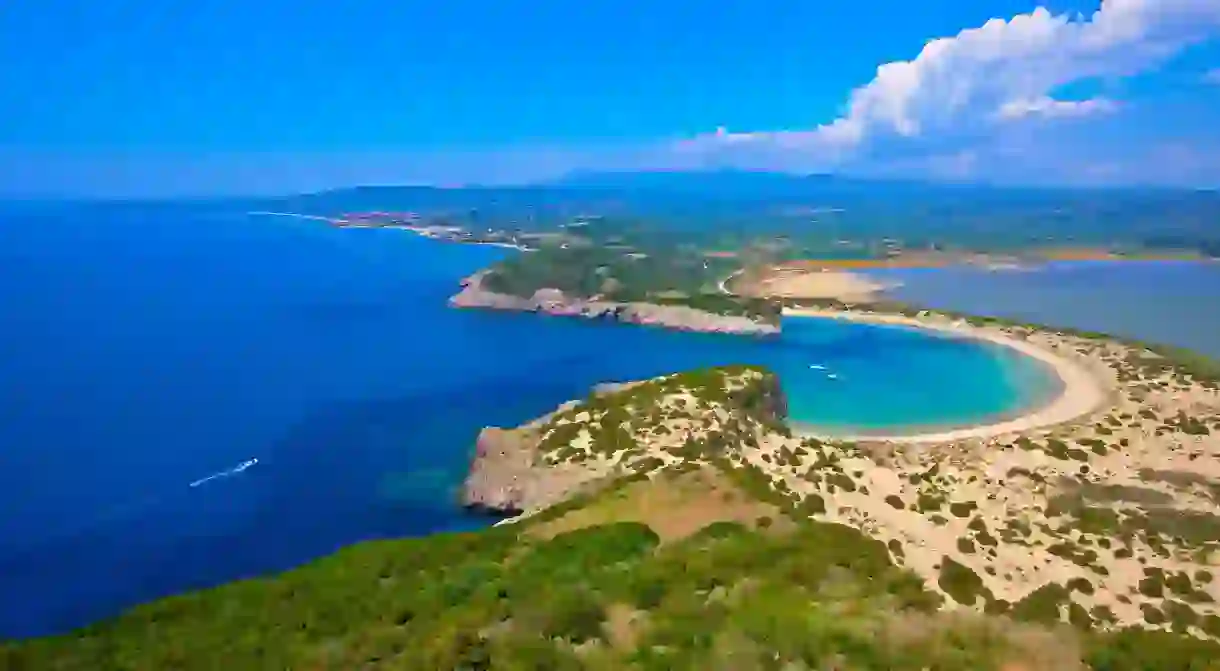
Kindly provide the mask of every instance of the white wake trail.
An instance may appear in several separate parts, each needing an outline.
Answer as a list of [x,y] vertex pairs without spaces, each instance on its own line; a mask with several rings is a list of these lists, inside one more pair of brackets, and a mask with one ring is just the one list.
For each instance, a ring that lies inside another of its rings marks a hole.
[[197,487],[210,481],[235,475],[240,473],[258,463],[258,458],[253,458],[242,462],[236,466],[222,471],[217,472],[189,483],[189,487]]

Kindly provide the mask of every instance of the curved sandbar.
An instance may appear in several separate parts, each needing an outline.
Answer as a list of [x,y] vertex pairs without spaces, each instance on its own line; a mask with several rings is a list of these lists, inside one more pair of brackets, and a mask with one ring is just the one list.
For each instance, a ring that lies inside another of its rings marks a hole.
[[1056,397],[1043,405],[1031,408],[1028,413],[1003,421],[940,431],[890,435],[824,436],[815,433],[801,432],[811,436],[847,440],[866,440],[899,443],[939,443],[975,438],[984,438],[1027,431],[1069,422],[1100,408],[1108,398],[1103,383],[1085,367],[1047,349],[1017,338],[998,328],[977,327],[959,321],[920,319],[895,314],[803,308],[784,308],[783,316],[837,319],[858,322],[919,328],[942,333],[954,337],[970,338],[1009,348],[1048,366],[1060,380],[1061,386]]

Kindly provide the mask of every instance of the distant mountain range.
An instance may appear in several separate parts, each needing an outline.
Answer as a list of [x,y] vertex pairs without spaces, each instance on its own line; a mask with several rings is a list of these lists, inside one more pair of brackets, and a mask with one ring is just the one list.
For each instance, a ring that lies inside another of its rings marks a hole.
[[1220,214],[1220,192],[1158,188],[1022,188],[896,180],[867,179],[821,174],[801,176],[782,173],[725,170],[694,172],[580,172],[549,182],[516,186],[471,186],[448,188],[425,186],[368,186],[272,199],[280,207],[298,208],[292,211],[420,210],[563,211],[599,210],[603,213],[628,211],[638,214],[697,211],[727,207],[743,212],[774,209],[786,206],[841,207],[856,211],[951,207],[957,210],[996,207],[1032,208],[1039,211],[1084,208],[1092,210],[1206,208]]
[[778,172],[727,170],[710,171],[577,172],[538,186],[596,190],[657,191],[741,198],[778,197],[803,197],[834,194],[855,194],[880,191],[925,192],[932,190],[959,190],[980,188],[906,180],[865,179],[827,174],[798,175]]
[[[1051,201],[1077,201],[1081,199],[1188,199],[1198,202],[1220,202],[1220,192],[1162,187],[1025,187],[857,177],[832,174],[799,175],[790,173],[725,169],[700,171],[644,171],[622,172],[577,171],[553,180],[521,185],[469,185],[453,187],[414,185],[357,186],[275,197],[230,198],[177,200],[176,204],[233,203],[237,202],[315,205],[333,203],[388,201],[403,204],[415,203],[418,208],[449,207],[468,208],[491,203],[533,205],[606,200],[652,202],[659,198],[679,197],[696,200],[814,204],[896,198],[957,201],[978,199],[992,202]],[[383,203],[383,210],[392,203]]]
[[[800,227],[831,228],[853,236],[919,238],[962,237],[967,231],[989,241],[998,239],[1080,241],[1135,240],[1181,240],[1191,245],[1220,243],[1220,192],[1161,188],[1021,188],[849,177],[837,175],[718,170],[714,171],[579,172],[548,182],[515,186],[481,185],[447,188],[428,186],[367,186],[280,197],[194,201],[110,203],[121,208],[164,208],[165,217],[182,208],[211,209],[226,217],[257,210],[329,215],[375,211],[412,212],[456,220],[470,229],[551,227],[583,215],[601,215],[619,223],[644,222],[676,231],[728,229],[785,234]],[[31,211],[32,206],[22,206],[9,214]],[[75,204],[96,208],[96,202]]]
[[1142,200],[1170,198],[1220,202],[1220,192],[1152,187],[1021,187],[890,179],[874,179],[825,174],[798,175],[774,172],[729,170],[698,171],[576,172],[555,180],[516,186],[492,185],[471,185],[460,187],[402,186],[372,186],[341,189],[293,197],[316,201],[350,197],[417,199],[422,202],[477,207],[477,203],[487,201],[546,204],[561,201],[600,200],[609,197],[638,201],[667,196],[719,201],[843,202],[882,198],[941,200],[977,199],[992,202],[1068,201],[1097,198]]

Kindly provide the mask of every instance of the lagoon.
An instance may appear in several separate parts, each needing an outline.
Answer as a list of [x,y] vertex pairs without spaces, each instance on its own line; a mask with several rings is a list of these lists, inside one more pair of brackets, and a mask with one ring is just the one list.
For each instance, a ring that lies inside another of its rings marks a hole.
[[1036,323],[1103,332],[1146,341],[1175,345],[1220,358],[1220,311],[1215,306],[1220,297],[1220,261],[1062,261],[1022,271],[992,271],[969,267],[929,269],[897,269],[870,271],[869,275],[901,285],[889,293],[895,298],[921,305],[976,314],[996,315]]

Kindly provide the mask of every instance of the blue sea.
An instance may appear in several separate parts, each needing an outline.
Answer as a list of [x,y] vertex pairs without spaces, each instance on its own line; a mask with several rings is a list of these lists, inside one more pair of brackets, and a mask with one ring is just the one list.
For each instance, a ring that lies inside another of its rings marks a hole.
[[838,432],[967,423],[1011,412],[1050,390],[1048,372],[998,349],[905,330],[807,319],[790,320],[777,340],[689,334],[531,315],[451,310],[444,304],[460,278],[514,251],[429,241],[402,231],[342,230],[303,220],[259,217],[211,206],[147,206],[0,209],[0,585],[0,638],[63,631],[162,595],[290,567],[359,540],[482,527],[491,521],[464,513],[454,502],[478,432],[483,425],[514,425],[585,393],[596,382],[635,379],[702,365],[755,362],[781,373],[794,420]]

